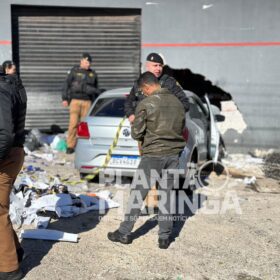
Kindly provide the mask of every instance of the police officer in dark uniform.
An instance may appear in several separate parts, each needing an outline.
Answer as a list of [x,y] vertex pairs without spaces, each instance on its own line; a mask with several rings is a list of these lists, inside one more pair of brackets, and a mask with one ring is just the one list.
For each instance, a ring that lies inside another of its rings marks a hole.
[[[155,53],[150,53],[146,59],[146,70],[154,74],[158,79],[162,88],[166,88],[179,99],[182,103],[186,111],[190,110],[189,109],[189,101],[178,82],[172,77],[166,74],[162,74],[164,62],[162,58],[159,54]],[[131,123],[133,122],[135,117],[134,113],[138,103],[145,97],[141,91],[138,87],[137,82],[135,82],[126,100],[125,107],[125,113]]]
[[76,133],[78,124],[81,118],[85,117],[92,103],[96,98],[100,92],[98,88],[98,78],[96,72],[89,67],[92,61],[91,56],[87,53],[83,53],[79,66],[74,66],[70,71],[64,84],[62,95],[62,105],[65,107],[69,106],[70,114],[67,143],[67,153],[73,153],[75,148],[76,142]]
[[15,72],[15,70],[9,74],[4,64],[4,73],[0,73],[0,257],[0,279],[13,280],[23,279],[23,275],[19,267],[23,257],[23,250],[20,245],[18,238],[12,226],[9,216],[9,211],[10,201],[9,199],[13,184],[22,167],[24,159],[24,153],[23,146],[25,138],[24,131],[26,111],[27,101],[26,93],[21,81]]

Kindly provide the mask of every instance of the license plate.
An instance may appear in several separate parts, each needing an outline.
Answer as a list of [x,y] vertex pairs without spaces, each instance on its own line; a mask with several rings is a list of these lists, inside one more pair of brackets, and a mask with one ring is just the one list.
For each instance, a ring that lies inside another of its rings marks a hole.
[[137,168],[138,165],[140,161],[140,157],[138,156],[126,156],[112,155],[109,165],[112,166],[121,167],[119,166],[126,167]]

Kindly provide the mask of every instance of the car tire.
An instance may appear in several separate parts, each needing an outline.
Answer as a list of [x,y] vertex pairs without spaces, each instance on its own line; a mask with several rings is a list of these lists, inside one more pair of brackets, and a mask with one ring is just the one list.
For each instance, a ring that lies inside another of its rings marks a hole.
[[[197,176],[198,172],[197,165],[197,157],[195,152],[194,152],[191,158],[190,162],[187,163],[186,171],[187,170],[188,170],[186,175],[184,176],[186,177],[180,177],[180,189],[184,189],[186,192],[187,193],[192,193],[197,187]],[[186,187],[185,184],[187,179],[187,175],[188,173],[190,177],[188,179],[190,183]]]
[[197,157],[194,155],[193,155],[190,162],[189,172],[191,173],[190,177],[190,181],[189,188],[192,192],[196,189],[197,189],[197,178],[198,174],[197,163]]

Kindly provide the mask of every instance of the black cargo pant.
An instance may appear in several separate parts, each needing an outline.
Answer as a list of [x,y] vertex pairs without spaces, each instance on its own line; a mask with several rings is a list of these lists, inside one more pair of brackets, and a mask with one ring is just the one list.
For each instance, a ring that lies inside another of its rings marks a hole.
[[118,230],[123,234],[129,234],[132,230],[135,223],[140,213],[142,205],[152,185],[154,185],[155,174],[157,173],[161,175],[161,181],[158,185],[159,202],[158,206],[159,210],[158,216],[159,232],[159,238],[165,239],[169,237],[172,232],[173,224],[173,216],[172,214],[174,206],[174,192],[172,192],[174,181],[174,176],[167,171],[173,169],[178,169],[179,161],[179,155],[170,155],[172,156],[153,157],[147,156],[143,156],[141,160],[133,181],[127,208],[125,213],[125,217]]

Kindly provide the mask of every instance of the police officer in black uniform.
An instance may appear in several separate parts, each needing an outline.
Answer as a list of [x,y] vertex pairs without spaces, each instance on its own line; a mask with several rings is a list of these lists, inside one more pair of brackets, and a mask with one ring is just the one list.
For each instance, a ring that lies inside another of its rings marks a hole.
[[[159,54],[155,53],[150,53],[146,59],[146,70],[154,74],[158,79],[162,88],[166,88],[178,98],[182,103],[184,107],[186,112],[189,110],[189,102],[183,90],[177,81],[172,77],[166,74],[162,74],[164,62],[162,58]],[[141,100],[145,98],[144,94],[140,91],[138,87],[137,82],[135,82],[126,100],[125,105],[125,113],[131,123],[133,122],[135,117],[134,114],[137,105]]]
[[81,118],[85,117],[92,103],[96,98],[100,92],[98,88],[98,78],[96,73],[93,69],[89,68],[92,61],[91,55],[87,53],[83,53],[79,66],[74,66],[70,71],[64,84],[62,95],[62,104],[65,108],[69,106],[70,114],[67,143],[67,153],[73,153],[76,145],[76,133],[79,122]]
[[68,73],[68,75],[63,87],[62,100],[70,103],[72,99],[87,100],[94,101],[96,97],[97,97],[99,93],[98,84],[98,77],[96,71],[91,68],[92,58],[89,53],[83,53],[81,59],[80,64],[73,67]]

